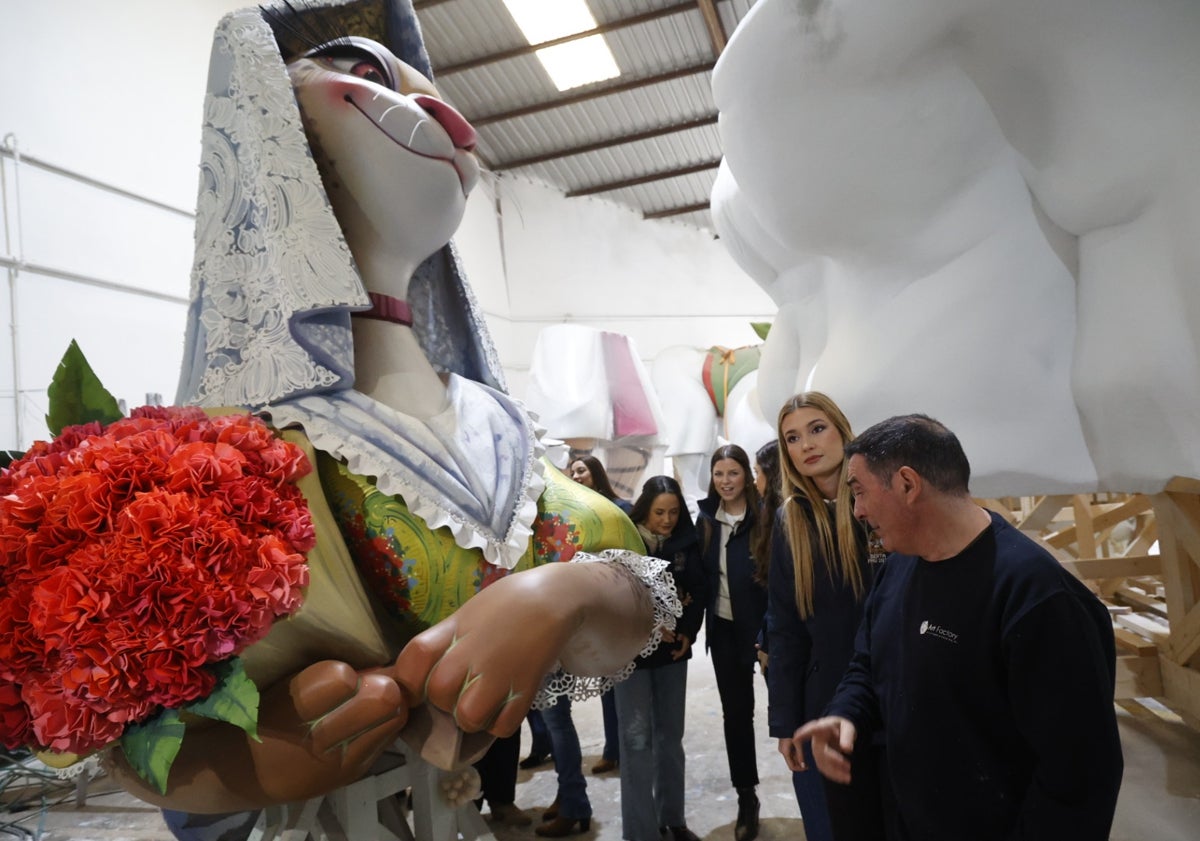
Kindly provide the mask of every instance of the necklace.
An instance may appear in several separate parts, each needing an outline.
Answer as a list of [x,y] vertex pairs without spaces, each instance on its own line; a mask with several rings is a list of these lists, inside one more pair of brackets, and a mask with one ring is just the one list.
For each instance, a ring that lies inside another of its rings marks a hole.
[[354,313],[358,317],[374,319],[409,326],[413,325],[413,317],[411,308],[406,301],[379,293],[367,292],[373,306],[370,310]]

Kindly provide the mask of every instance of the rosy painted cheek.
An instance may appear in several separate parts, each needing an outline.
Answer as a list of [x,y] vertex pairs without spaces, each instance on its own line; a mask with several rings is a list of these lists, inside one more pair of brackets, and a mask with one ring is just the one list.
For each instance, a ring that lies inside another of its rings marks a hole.
[[354,109],[354,105],[346,99],[351,97],[364,95],[363,85],[352,82],[342,81],[343,77],[337,77],[336,81],[328,81],[321,84],[319,88],[322,100],[331,108],[339,108]]

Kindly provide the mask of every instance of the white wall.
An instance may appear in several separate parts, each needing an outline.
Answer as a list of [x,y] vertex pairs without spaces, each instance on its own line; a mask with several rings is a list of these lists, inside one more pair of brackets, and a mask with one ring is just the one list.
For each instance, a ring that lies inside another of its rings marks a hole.
[[[44,434],[45,388],[69,340],[76,338],[110,390],[133,406],[142,404],[151,391],[172,399],[178,372],[192,248],[192,220],[203,101],[212,30],[222,13],[247,4],[242,0],[194,0],[166,3],[155,0],[38,0],[0,0],[0,137],[7,148],[66,171],[66,175],[2,157],[0,258],[22,262],[17,270],[3,271],[0,315],[4,328],[0,351],[0,447],[22,447]],[[105,189],[92,182],[112,186],[135,197]]]
[[647,221],[631,210],[595,198],[564,199],[552,188],[519,176],[508,176],[499,181],[500,217],[511,308],[510,336],[500,352],[510,376],[510,390],[520,396],[537,334],[546,325],[568,322],[581,323],[632,336],[642,359],[648,362],[665,347],[682,344],[706,347],[716,344],[735,347],[759,342],[749,323],[771,319],[776,307],[767,295],[735,264],[719,241],[694,227],[664,220]]
[[[2,157],[0,260],[23,262],[18,271],[0,274],[0,383],[0,448],[22,448],[45,434],[46,386],[68,342],[75,337],[109,389],[133,407],[151,391],[173,399],[180,360],[192,249],[192,222],[203,101],[212,30],[223,13],[250,4],[244,0],[0,0],[0,137],[8,147],[68,172],[64,175]],[[646,222],[630,211],[596,198],[566,200],[551,189],[517,176],[487,178],[472,196],[456,241],[516,397],[523,396],[536,333],[547,324],[575,321],[629,334],[647,361],[666,345],[754,344],[749,321],[767,319],[776,308],[709,234],[669,221]]]

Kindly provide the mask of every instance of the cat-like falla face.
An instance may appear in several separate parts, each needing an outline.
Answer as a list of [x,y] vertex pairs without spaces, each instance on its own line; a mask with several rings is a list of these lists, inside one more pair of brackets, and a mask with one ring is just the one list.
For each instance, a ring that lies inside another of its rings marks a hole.
[[440,99],[432,83],[377,42],[351,36],[318,47],[288,65],[308,138],[334,209],[350,243],[370,241],[421,259],[448,242],[461,220],[467,195],[479,179],[479,166],[473,151],[476,140],[475,131],[457,111]]

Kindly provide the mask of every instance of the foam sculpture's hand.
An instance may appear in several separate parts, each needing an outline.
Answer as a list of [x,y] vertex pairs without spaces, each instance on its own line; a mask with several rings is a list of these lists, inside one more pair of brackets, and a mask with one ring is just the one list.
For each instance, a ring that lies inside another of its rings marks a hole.
[[558,664],[573,674],[598,676],[614,673],[635,657],[649,635],[654,615],[647,589],[613,563],[554,563],[512,575],[490,585],[437,625],[414,638],[401,653],[389,673],[416,704],[401,737],[429,762],[448,770],[476,760],[495,737],[516,733],[546,675]]
[[202,813],[238,811],[310,798],[362,778],[385,748],[392,744],[408,718],[408,703],[402,687],[383,672],[359,672],[343,662],[321,661],[274,685],[261,695],[257,740],[248,738],[240,729],[225,724],[200,725],[186,738],[172,767],[165,795],[149,785],[128,765],[119,749],[109,751],[109,771],[126,790],[149,802],[174,809]]
[[430,762],[446,770],[458,769],[480,757],[495,736],[515,733],[545,677],[558,663],[575,675],[614,674],[637,655],[653,627],[654,608],[648,588],[615,563],[553,563],[501,579],[480,592],[447,619],[414,638],[391,666],[359,671],[341,661],[319,661],[264,691],[259,708],[258,741],[231,725],[205,725],[182,742],[165,795],[142,781],[117,750],[110,752],[110,770],[124,788],[150,803],[191,812],[229,812],[306,799],[361,779],[384,749],[400,737]]
[[[267,693],[259,726],[272,726],[274,716],[283,715],[282,726],[289,727],[290,708],[307,727],[311,751],[324,760],[335,760],[342,768],[366,770],[382,751],[395,740],[398,733],[408,720],[409,704],[402,689],[385,670],[357,671],[347,664],[339,661],[321,661],[305,669],[295,676],[281,689],[277,687]],[[277,698],[284,691],[288,698]]]

